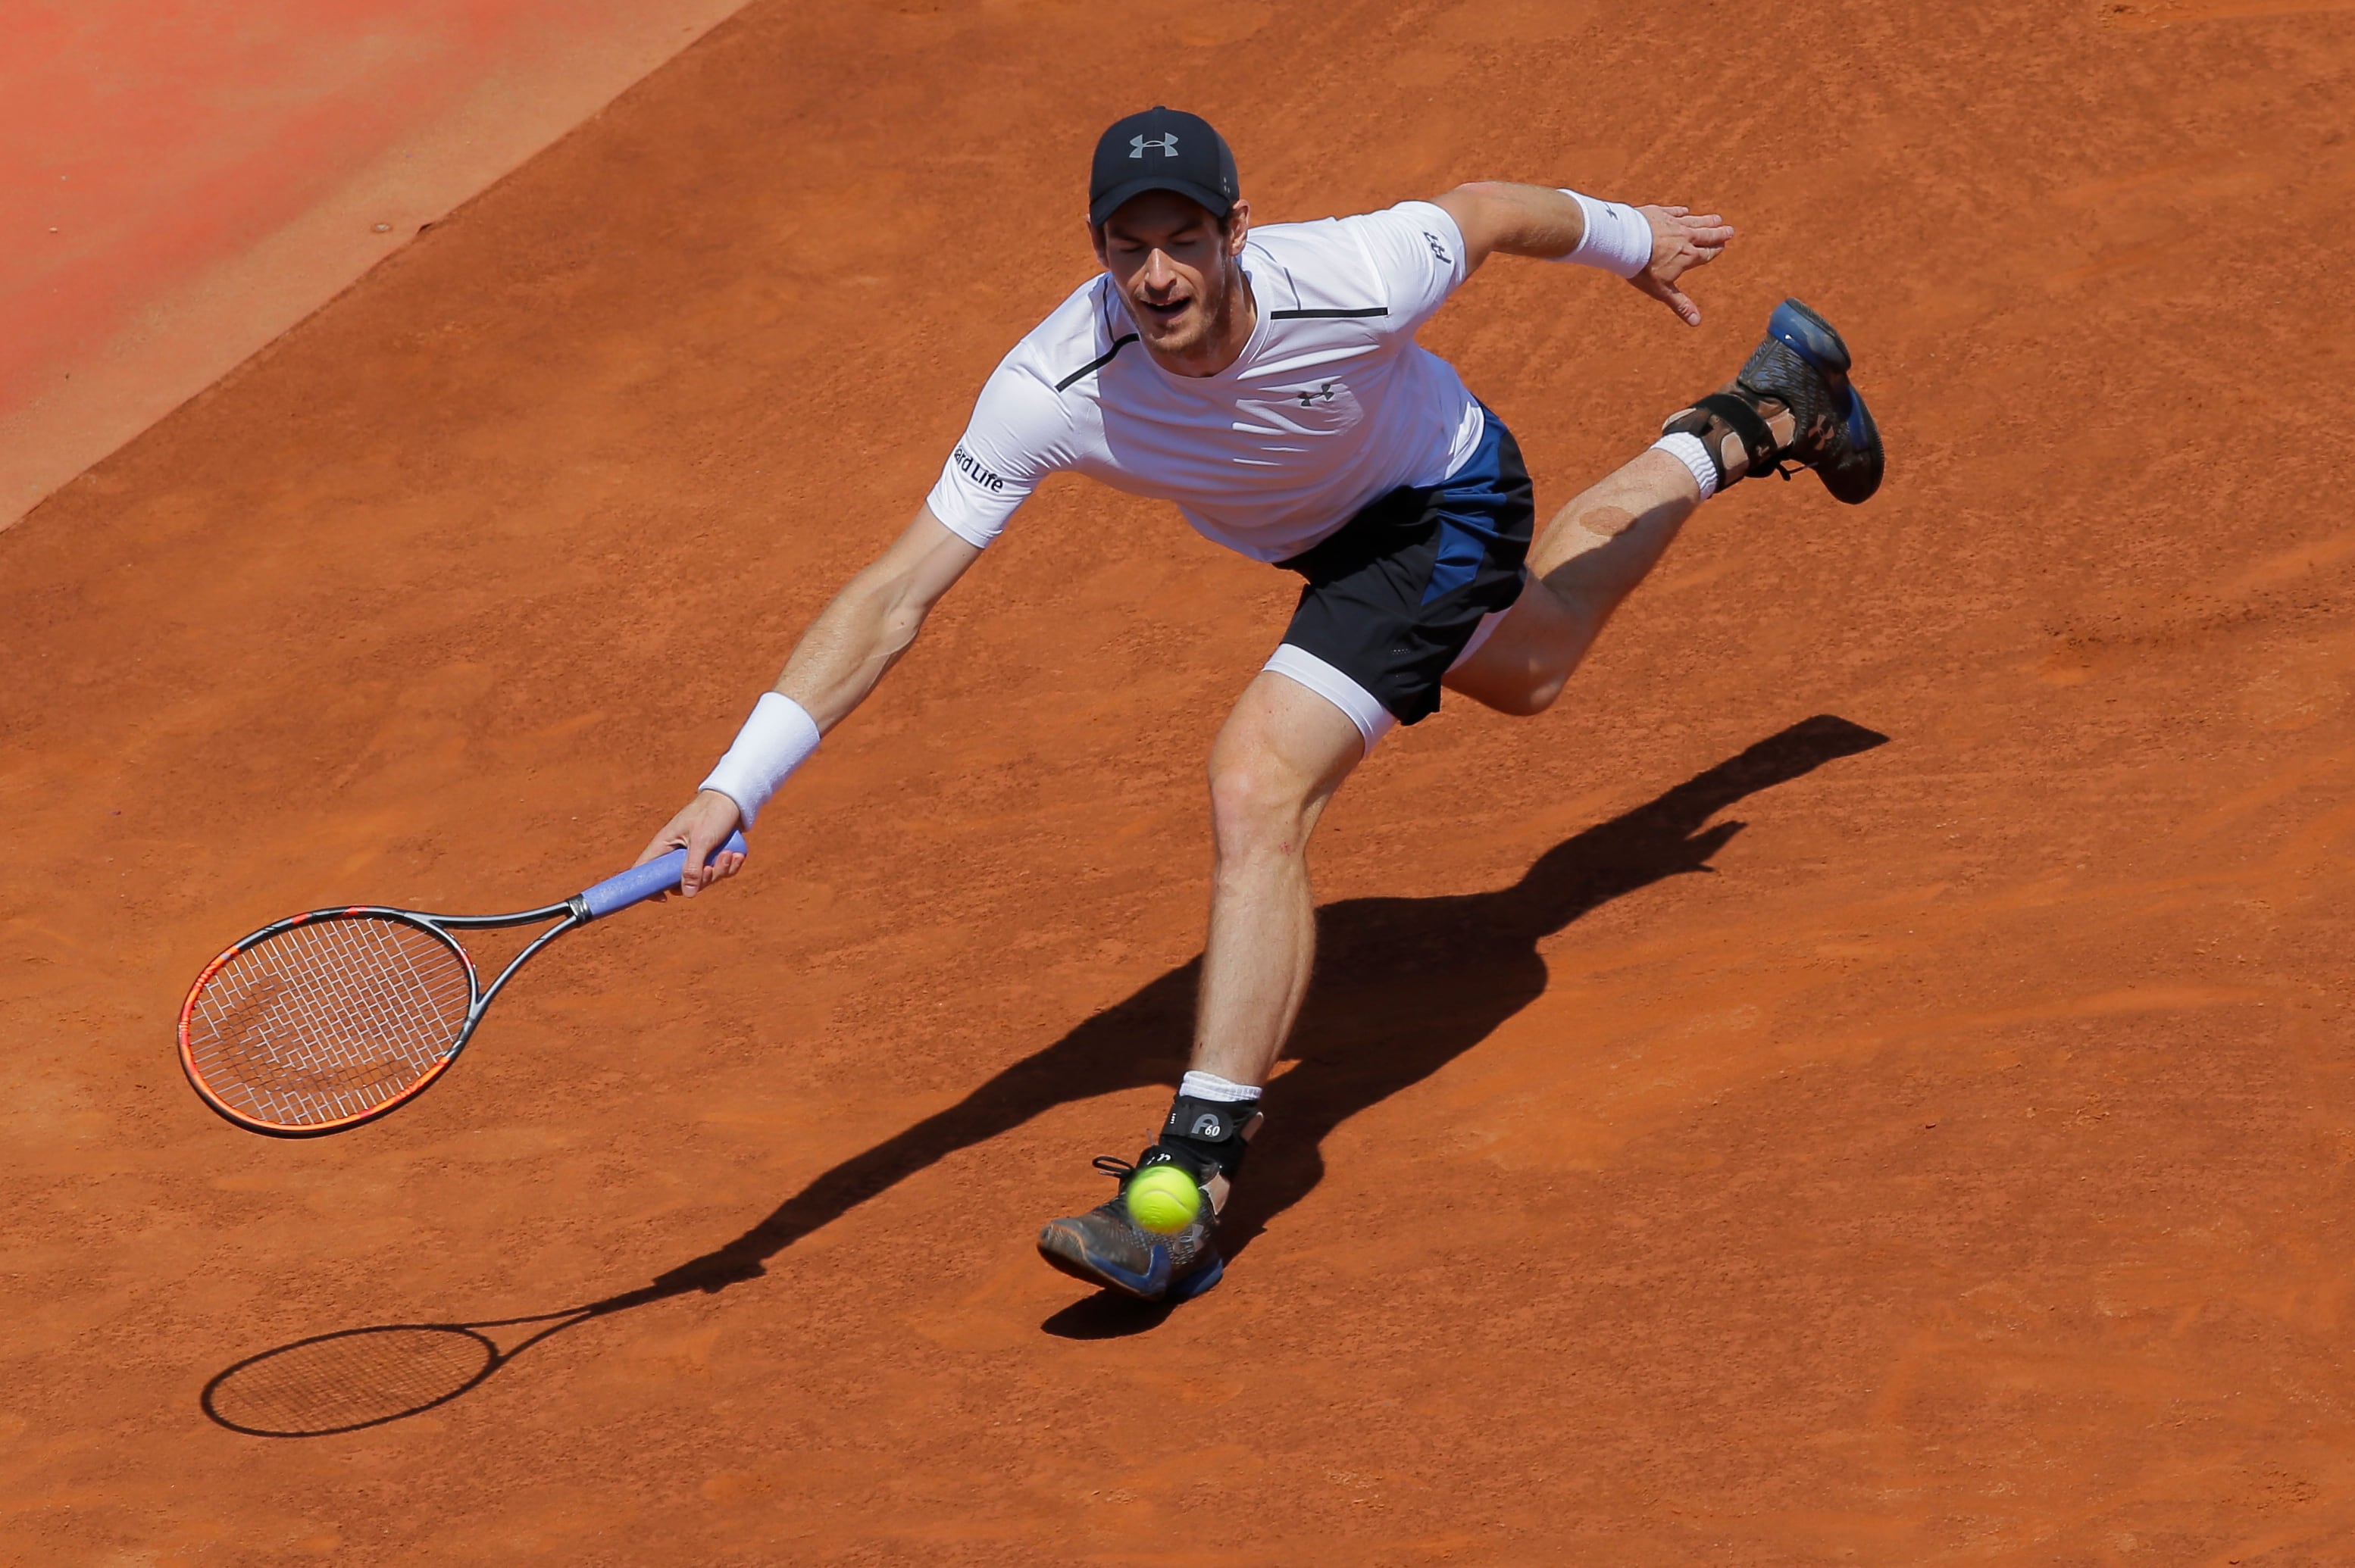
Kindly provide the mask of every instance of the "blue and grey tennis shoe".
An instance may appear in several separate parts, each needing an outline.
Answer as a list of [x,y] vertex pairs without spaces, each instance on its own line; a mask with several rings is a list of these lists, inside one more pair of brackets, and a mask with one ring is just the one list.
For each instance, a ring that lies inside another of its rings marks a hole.
[[1795,299],[1785,299],[1770,316],[1766,335],[1732,382],[1669,418],[1662,434],[1689,433],[1699,437],[1719,471],[1718,489],[1788,463],[1814,470],[1835,499],[1852,505],[1870,498],[1882,481],[1885,459],[1881,435],[1862,396],[1849,381],[1850,353],[1840,336],[1822,316]]
[[1095,1167],[1122,1183],[1112,1200],[1085,1213],[1050,1222],[1040,1232],[1038,1246],[1048,1264],[1074,1277],[1146,1301],[1177,1304],[1198,1297],[1218,1283],[1225,1266],[1214,1241],[1216,1216],[1206,1208],[1202,1216],[1181,1231],[1163,1236],[1146,1232],[1130,1216],[1124,1196],[1127,1181],[1138,1167],[1113,1157],[1098,1157]]

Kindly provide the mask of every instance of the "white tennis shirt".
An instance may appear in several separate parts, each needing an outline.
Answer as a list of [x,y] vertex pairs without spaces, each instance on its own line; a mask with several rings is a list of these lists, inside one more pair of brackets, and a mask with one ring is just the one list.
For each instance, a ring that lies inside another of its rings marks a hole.
[[1369,215],[1252,229],[1240,261],[1256,301],[1256,326],[1236,363],[1212,377],[1182,376],[1162,369],[1143,348],[1119,291],[1103,273],[1082,285],[1008,354],[985,385],[970,423],[927,501],[934,516],[974,546],[987,546],[1047,473],[1069,469],[1130,493],[1175,502],[1199,533],[1255,560],[1278,561],[1300,553],[1342,525],[1366,503],[1400,485],[1434,485],[1451,477],[1470,457],[1481,437],[1482,412],[1451,366],[1414,343],[1413,334],[1464,281],[1462,236],[1444,208],[1417,200]]

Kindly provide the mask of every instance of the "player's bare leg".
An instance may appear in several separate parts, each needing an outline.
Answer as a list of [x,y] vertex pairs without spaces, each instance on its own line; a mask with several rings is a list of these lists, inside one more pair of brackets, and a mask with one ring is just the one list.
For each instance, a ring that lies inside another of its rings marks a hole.
[[[1770,318],[1767,334],[1735,380],[1669,418],[1668,436],[1562,508],[1531,545],[1529,587],[1487,642],[1446,678],[1447,686],[1494,708],[1520,715],[1542,712],[1554,701],[1614,609],[1659,561],[1683,523],[1709,493],[1788,462],[1813,469],[1837,500],[1854,504],[1870,497],[1881,481],[1883,458],[1877,426],[1848,379],[1849,351],[1828,322],[1796,301],[1785,301]],[[1666,449],[1681,442],[1684,457]]]
[[[1332,796],[1363,754],[1363,742],[1355,726],[1327,700],[1279,674],[1262,673],[1245,691],[1214,744],[1209,769],[1215,846],[1212,893],[1189,1070],[1254,1089],[1263,1084],[1294,1025],[1306,988],[1315,950],[1315,911],[1306,862],[1306,842]],[[1214,1206],[1223,1205],[1230,1181],[1219,1173],[1206,1184]],[[1247,1118],[1238,1136],[1248,1139],[1256,1124]]]
[[[1052,1222],[1040,1233],[1039,1250],[1050,1264],[1083,1279],[1152,1300],[1183,1300],[1214,1285],[1224,1266],[1211,1236],[1217,1215],[1259,1120],[1257,1096],[1298,1013],[1314,957],[1315,911],[1305,857],[1307,841],[1333,794],[1363,755],[1364,742],[1356,726],[1333,704],[1283,675],[1263,672],[1245,691],[1214,744],[1209,769],[1216,853],[1191,1065],[1166,1126],[1142,1162],[1179,1164],[1197,1178],[1209,1201],[1209,1213],[1179,1233],[1152,1236],[1135,1224],[1118,1196],[1088,1213]],[[1099,1160],[1099,1169],[1126,1180],[1124,1162]]]
[[1191,1067],[1250,1086],[1263,1082],[1297,1016],[1313,958],[1316,921],[1305,857],[1306,841],[1335,791],[1361,757],[1362,742],[1357,727],[1332,704],[1280,674],[1262,673],[1245,691],[1214,744],[1209,768],[1215,848],[1212,895]]
[[1615,609],[1657,565],[1701,500],[1699,484],[1683,462],[1661,450],[1648,450],[1561,508],[1530,547],[1529,587],[1484,646],[1445,678],[1447,687],[1494,708],[1519,715],[1541,712],[1553,702]]

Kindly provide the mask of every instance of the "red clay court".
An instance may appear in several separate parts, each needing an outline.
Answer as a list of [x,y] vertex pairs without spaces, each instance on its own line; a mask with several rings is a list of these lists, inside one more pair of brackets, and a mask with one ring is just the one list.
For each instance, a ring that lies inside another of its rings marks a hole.
[[[478,164],[452,159],[396,233],[294,247],[324,306],[277,338],[247,321],[239,366],[0,532],[0,906],[8,1241],[0,1560],[42,1564],[612,1563],[2341,1564],[2355,1560],[2355,1365],[2350,1365],[2355,530],[2346,507],[2355,10],[2342,0],[2086,0],[1968,7],[1203,4],[1158,19],[1069,0],[762,4],[675,42],[603,52],[613,17],[442,36],[434,59],[582,75]],[[1744,237],[1693,283],[1696,333],[1607,277],[1497,261],[1423,335],[1518,431],[1548,507],[1648,441],[1657,415],[1727,376],[1785,292],[1838,321],[1891,444],[1890,483],[1862,509],[1753,483],[1707,506],[1550,716],[1516,723],[1458,704],[1388,742],[1338,800],[1318,844],[1319,974],[1235,1213],[1245,1244],[1218,1290],[1163,1318],[1086,1299],[1031,1251],[1039,1222],[1103,1196],[1087,1156],[1130,1151],[1181,1068],[1209,863],[1199,772],[1211,731],[1276,638],[1295,586],[1198,540],[1168,509],[1067,482],[1035,502],[879,694],[762,821],[746,878],[567,941],[525,976],[444,1085],[381,1126],[306,1144],[249,1138],[197,1106],[171,1055],[183,990],[225,940],[278,914],[349,899],[485,912],[541,902],[620,868],[698,779],[813,611],[921,501],[990,365],[1092,267],[1077,221],[1088,146],[1115,115],[1165,101],[1219,122],[1262,220],[1360,210],[1489,176],[1722,207]],[[347,146],[238,232],[287,233],[474,102],[428,62],[366,136],[329,94],[307,144]],[[41,214],[0,290],[64,367],[174,288],[255,260],[235,239],[141,275],[79,326],[41,315]],[[355,1391],[237,1373],[256,1353],[356,1328],[372,1335],[374,1423],[313,1437]],[[457,1397],[397,1420],[402,1389],[480,1370],[457,1324],[508,1354]]]

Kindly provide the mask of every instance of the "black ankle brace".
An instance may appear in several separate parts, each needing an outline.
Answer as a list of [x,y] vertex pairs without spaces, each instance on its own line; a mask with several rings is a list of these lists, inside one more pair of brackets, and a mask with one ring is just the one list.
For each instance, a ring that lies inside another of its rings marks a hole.
[[1181,1095],[1176,1097],[1158,1140],[1139,1161],[1140,1168],[1163,1163],[1178,1163],[1188,1169],[1199,1182],[1206,1183],[1216,1174],[1233,1180],[1242,1163],[1249,1146],[1244,1133],[1262,1115],[1255,1102],[1234,1104],[1205,1100]]
[[[1789,444],[1793,418],[1779,403],[1774,404],[1774,414],[1766,414],[1736,391],[1720,391],[1709,395],[1664,421],[1662,434],[1691,433],[1700,440],[1717,471],[1717,489],[1721,491],[1745,476],[1774,470]],[[1785,428],[1779,435],[1773,426],[1777,419]]]

